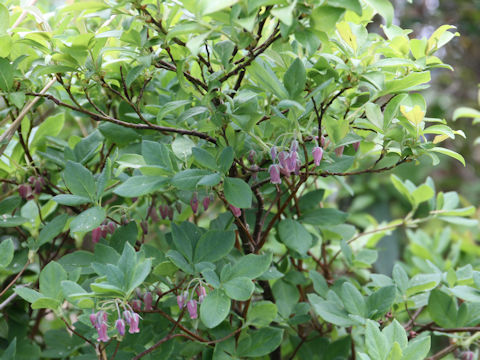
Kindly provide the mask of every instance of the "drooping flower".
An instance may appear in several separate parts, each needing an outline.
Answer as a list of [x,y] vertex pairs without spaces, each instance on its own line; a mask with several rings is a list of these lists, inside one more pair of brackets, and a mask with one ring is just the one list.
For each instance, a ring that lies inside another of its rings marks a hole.
[[284,170],[289,173],[288,168],[287,162],[288,154],[287,152],[283,151],[278,154],[278,159],[281,169]]
[[107,332],[108,328],[106,323],[104,322],[103,321],[97,329],[98,335],[98,341],[103,342],[107,342],[111,339],[108,336]]
[[96,313],[91,313],[89,317],[89,318],[91,322],[92,326],[96,327],[97,315]]
[[127,310],[123,313],[125,320],[129,326],[129,333],[134,334],[134,333],[138,333],[140,331],[138,326],[140,318],[138,314],[134,312]]
[[281,184],[280,170],[278,165],[270,165],[269,170],[270,178],[270,182],[273,184]]
[[160,215],[163,220],[165,220],[167,218],[168,214],[168,206],[166,205],[160,205],[159,208]]
[[198,296],[199,301],[197,302],[202,303],[206,296],[206,288],[201,285],[200,285],[196,288],[196,292]]
[[141,301],[138,299],[134,299],[136,300],[132,300],[131,305],[134,311],[141,311]]
[[190,202],[191,208],[194,214],[196,214],[198,210],[198,196],[197,192],[194,192],[193,194]]
[[352,145],[356,153],[358,151],[360,144],[360,142],[358,141],[352,144]]
[[149,215],[154,223],[158,222],[160,220],[157,213],[156,208],[152,206],[149,211]]
[[273,146],[270,150],[270,154],[273,162],[274,160],[275,162],[275,160],[277,156],[277,150],[275,146]]
[[323,150],[321,147],[317,146],[313,149],[312,153],[314,161],[314,164],[317,166],[319,166],[323,156]]
[[255,158],[256,154],[255,150],[251,149],[253,150],[250,150],[248,155],[248,159],[251,164],[255,163]]
[[113,234],[115,232],[116,228],[116,224],[114,222],[110,221],[107,225],[107,231],[111,234]]
[[210,203],[210,199],[208,196],[204,198],[202,203],[203,203],[204,210],[206,211],[208,208]]
[[149,311],[153,310],[152,304],[153,302],[153,297],[151,292],[146,292],[143,299],[144,301],[144,310]]
[[23,184],[18,187],[19,196],[20,195],[23,199],[27,200],[30,200],[34,198],[31,186],[27,184]]
[[296,152],[291,152],[286,160],[287,167],[287,171],[292,172],[294,172],[296,167],[298,157]]
[[186,301],[188,297],[188,293],[189,292],[185,291],[183,293],[177,296],[177,303],[179,307],[179,309],[182,309],[185,305]]
[[195,319],[198,317],[197,308],[197,304],[196,300],[192,299],[187,302],[187,309],[189,313],[191,319]]
[[120,318],[116,320],[115,325],[116,328],[118,332],[121,336],[124,336],[125,334],[125,323],[123,319]]
[[240,209],[230,204],[229,207],[235,217],[240,217],[242,213]]
[[293,153],[297,152],[298,148],[298,142],[297,140],[293,140],[290,147],[290,152]]

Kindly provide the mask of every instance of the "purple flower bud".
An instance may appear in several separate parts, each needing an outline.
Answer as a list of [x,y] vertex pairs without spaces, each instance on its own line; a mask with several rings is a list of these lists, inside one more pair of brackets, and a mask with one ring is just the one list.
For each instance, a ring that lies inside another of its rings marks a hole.
[[323,149],[325,146],[325,142],[326,140],[324,136],[322,135],[320,138],[320,145]]
[[36,178],[35,176],[31,176],[28,178],[28,182],[33,185],[35,183],[36,179]]
[[92,324],[92,326],[96,327],[97,314],[95,313],[91,313],[89,317]]
[[18,188],[19,195],[24,199],[30,199],[32,196],[32,189],[30,185],[21,184]]
[[293,153],[297,152],[298,148],[298,142],[297,140],[293,140],[290,147],[290,152]]
[[240,217],[242,213],[240,209],[232,205],[229,205],[229,207],[231,211],[235,217]]
[[134,311],[141,311],[141,301],[138,299],[136,299],[132,301],[131,304]]
[[172,221],[174,216],[174,211],[172,207],[171,206],[167,206],[167,215],[170,221]]
[[143,220],[142,220],[140,224],[141,227],[143,232],[145,235],[148,234],[148,225],[147,221]]
[[152,304],[153,300],[153,297],[151,292],[146,292],[144,296],[144,310],[149,311],[153,310]]
[[315,146],[312,152],[314,161],[314,164],[317,166],[319,166],[323,156],[323,150],[321,147],[317,146]]
[[335,154],[336,152],[337,157],[341,157],[343,155],[344,147],[345,146],[341,146],[335,149]]
[[115,325],[116,328],[118,332],[121,336],[124,336],[125,334],[125,324],[124,320],[119,318],[119,319],[116,320]]
[[195,319],[198,317],[197,310],[197,304],[196,300],[192,299],[187,302],[187,309],[189,313],[191,319]]
[[470,351],[464,351],[461,355],[460,359],[463,360],[474,360],[475,355],[474,352]]
[[40,194],[41,193],[43,189],[43,185],[41,181],[38,178],[35,182],[34,186],[34,190],[36,194]]
[[210,199],[208,196],[204,198],[202,203],[203,203],[204,210],[206,211],[208,208],[210,203]]
[[356,141],[358,142],[353,143],[352,145],[356,153],[358,151],[360,144],[360,142]]
[[97,227],[92,230],[92,241],[94,244],[98,243],[102,235],[102,232],[101,227]]
[[194,214],[196,214],[198,210],[198,196],[197,192],[194,192],[193,194],[190,202],[191,208]]
[[160,205],[159,208],[160,215],[163,220],[165,220],[167,218],[168,214],[168,206],[166,205]]
[[273,162],[274,160],[275,162],[275,160],[277,156],[277,150],[275,146],[273,146],[270,150],[270,154]]
[[270,165],[269,170],[270,178],[270,182],[273,184],[281,184],[280,170],[278,165]]
[[101,238],[107,239],[106,238],[108,233],[108,229],[105,225],[101,225],[100,230],[101,228]]
[[287,162],[288,153],[284,151],[283,151],[278,154],[278,160],[281,168],[287,171],[288,171],[288,167]]
[[155,207],[151,207],[149,211],[149,215],[153,222],[155,223],[159,221],[160,220],[159,218],[156,210]]
[[251,164],[255,163],[255,158],[256,154],[255,150],[251,149],[253,150],[250,150],[248,155],[248,159]]
[[182,211],[182,204],[180,202],[176,202],[175,206],[178,213],[180,214]]
[[199,299],[198,302],[201,303],[202,303],[206,296],[206,288],[201,285],[200,285],[196,288],[196,292],[197,294]]

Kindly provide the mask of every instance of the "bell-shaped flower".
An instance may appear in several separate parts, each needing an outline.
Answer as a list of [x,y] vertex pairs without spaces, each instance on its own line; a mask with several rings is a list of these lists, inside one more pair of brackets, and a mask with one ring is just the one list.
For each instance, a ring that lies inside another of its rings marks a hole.
[[341,157],[343,154],[344,148],[343,144],[342,146],[338,147],[335,150],[335,154],[336,152],[337,157]]
[[242,213],[240,209],[232,205],[229,205],[229,207],[231,211],[235,217],[240,217]]
[[319,166],[323,156],[323,150],[321,147],[317,146],[313,149],[312,153],[314,161],[314,164],[317,166]]
[[92,230],[92,242],[95,244],[99,242],[102,236],[102,231],[101,227],[97,227]]
[[210,196],[209,198],[208,196],[204,198],[202,202],[203,206],[205,211],[209,209],[208,208],[210,203]]
[[269,170],[270,178],[270,182],[273,184],[281,184],[280,170],[278,165],[270,165]]
[[146,292],[143,299],[144,301],[144,310],[148,311],[152,311],[153,309],[152,305],[153,301],[153,297],[151,292]]
[[196,300],[192,299],[187,302],[187,309],[189,313],[191,319],[195,319],[198,317],[197,308],[197,304]]
[[196,214],[198,210],[198,196],[197,192],[194,192],[193,194],[190,202],[191,208],[194,214]]
[[201,285],[200,285],[196,288],[196,292],[198,296],[199,301],[197,302],[202,303],[206,296],[206,288]]
[[116,328],[118,332],[121,336],[124,336],[125,334],[125,323],[123,319],[120,318],[116,320],[115,325]]

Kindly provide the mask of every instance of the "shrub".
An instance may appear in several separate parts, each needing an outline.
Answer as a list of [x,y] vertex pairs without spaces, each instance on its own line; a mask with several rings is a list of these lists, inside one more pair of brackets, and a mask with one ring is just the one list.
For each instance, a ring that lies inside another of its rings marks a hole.
[[[48,1],[35,7],[19,8],[19,1],[8,0],[0,8],[0,89],[3,95],[0,169],[2,173],[0,266],[2,279],[0,333],[3,358],[141,359],[193,358],[212,359],[265,358],[278,359],[422,359],[435,352],[434,359],[455,351],[466,358],[472,357],[479,324],[480,276],[469,262],[478,251],[468,227],[475,226],[474,208],[454,192],[436,191],[432,178],[419,185],[393,174],[389,178],[407,210],[384,222],[369,215],[355,184],[374,181],[405,163],[438,162],[440,153],[464,162],[462,155],[442,146],[442,140],[465,135],[448,127],[445,120],[426,117],[427,105],[420,91],[428,86],[433,68],[449,68],[434,53],[456,35],[452,26],[442,26],[427,39],[409,38],[409,31],[393,25],[394,9],[387,0],[269,1],[236,0],[162,1],[120,0],[76,2],[50,10]],[[403,260],[395,264],[392,275],[375,273],[379,239],[403,228],[408,239]],[[378,33],[369,28],[375,17],[384,23]]]

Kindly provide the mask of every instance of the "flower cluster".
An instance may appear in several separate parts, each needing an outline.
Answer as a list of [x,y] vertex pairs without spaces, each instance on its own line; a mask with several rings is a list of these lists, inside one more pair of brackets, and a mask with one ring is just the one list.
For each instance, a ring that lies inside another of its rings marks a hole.
[[101,238],[106,238],[107,234],[112,234],[114,233],[116,229],[116,224],[111,221],[98,227],[92,230],[92,242],[95,244],[99,242]]
[[[198,193],[195,191],[192,196],[190,203],[191,208],[194,214],[197,214],[199,205]],[[202,203],[205,212],[206,211],[207,211],[209,207],[210,203],[214,201],[214,197],[212,193],[210,195],[203,198]]]
[[[115,327],[117,331],[120,336],[125,336],[126,324],[130,327],[128,331],[131,334],[138,333],[140,332],[139,325],[140,318],[139,314],[134,311],[128,306],[123,308],[125,309],[121,315],[117,304],[118,317],[115,323]],[[90,321],[93,327],[97,330],[98,336],[98,341],[103,342],[107,342],[111,339],[108,335],[108,317],[105,311],[102,310],[97,312],[90,315]]]
[[271,148],[271,155],[273,163],[269,168],[270,179],[271,183],[276,184],[281,184],[281,174],[285,175],[289,175],[292,173],[298,175],[300,170],[300,161],[298,155],[298,142],[295,140],[293,140],[290,147],[289,151],[282,151],[277,154],[277,150],[275,146]]
[[19,195],[24,199],[27,200],[31,200],[34,198],[34,194],[40,194],[46,184],[45,178],[41,176],[37,177],[33,176],[30,176],[27,183],[23,184],[21,184],[18,188]]
[[180,309],[182,309],[186,306],[188,312],[191,319],[198,319],[197,305],[202,303],[206,296],[206,290],[203,285],[199,284],[195,289],[195,293],[196,293],[198,297],[198,301],[193,298],[193,290],[191,294],[187,291],[183,291],[182,294],[177,296],[177,303]]

